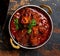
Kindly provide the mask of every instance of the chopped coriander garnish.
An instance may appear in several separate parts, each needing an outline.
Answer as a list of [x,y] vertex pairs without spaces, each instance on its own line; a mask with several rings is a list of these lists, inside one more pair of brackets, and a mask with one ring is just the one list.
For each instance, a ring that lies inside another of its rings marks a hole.
[[34,19],[33,18],[28,26],[28,28],[33,28],[31,27],[36,26],[36,20]]
[[28,31],[26,31],[30,34],[32,30],[32,27],[35,26],[36,26],[36,20],[34,19],[32,19],[28,26]]
[[32,31],[32,29],[28,29],[27,33],[28,32],[29,35]]
[[14,22],[17,30],[19,29],[19,23],[17,18],[13,20],[15,21]]
[[18,18],[14,19],[14,23],[18,24],[18,19],[16,19]]
[[36,24],[36,20],[34,19],[32,19],[31,24],[33,26],[37,25]]

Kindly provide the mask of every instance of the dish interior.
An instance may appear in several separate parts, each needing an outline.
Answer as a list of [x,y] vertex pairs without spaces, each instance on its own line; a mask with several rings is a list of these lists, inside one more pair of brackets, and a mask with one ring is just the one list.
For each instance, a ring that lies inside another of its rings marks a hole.
[[49,38],[51,31],[52,27],[51,26],[51,21],[48,15],[42,10],[36,7],[26,6],[28,7],[25,7],[16,11],[12,17],[11,21],[10,22],[10,30],[11,34],[15,39],[17,42],[18,43],[23,46],[28,47],[34,47],[38,46],[42,44]]

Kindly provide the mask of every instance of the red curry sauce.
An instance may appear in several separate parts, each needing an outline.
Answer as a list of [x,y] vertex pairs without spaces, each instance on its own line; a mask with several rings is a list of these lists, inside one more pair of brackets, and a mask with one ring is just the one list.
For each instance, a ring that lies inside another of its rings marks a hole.
[[[10,23],[10,30],[12,35],[14,35],[15,39],[16,37],[17,42],[23,46],[27,46],[28,48],[28,46],[32,47],[33,46],[37,46],[43,44],[48,38],[50,34],[51,30],[51,26],[50,21],[47,16],[45,16],[42,12],[37,9],[29,7],[24,7],[26,8],[23,8],[17,11],[13,16]],[[35,20],[35,24],[30,30],[29,29],[30,33],[28,33],[28,27],[30,23],[32,20],[33,19]],[[18,23],[18,27],[16,26],[14,22],[15,19],[19,19],[16,21],[18,21],[17,25]],[[15,28],[17,27],[18,29]],[[20,25],[20,26],[19,27],[19,25]]]

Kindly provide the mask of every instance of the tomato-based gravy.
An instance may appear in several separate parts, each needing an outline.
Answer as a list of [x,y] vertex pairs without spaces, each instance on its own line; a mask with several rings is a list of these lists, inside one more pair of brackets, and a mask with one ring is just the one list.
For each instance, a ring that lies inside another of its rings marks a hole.
[[11,33],[19,44],[26,47],[34,47],[38,46],[42,44],[48,39],[51,32],[52,27],[51,26],[51,22],[49,18],[46,13],[39,9],[40,8],[30,7],[25,7],[21,9],[20,9],[17,11],[15,13],[12,17],[11,21],[10,22],[10,29]]

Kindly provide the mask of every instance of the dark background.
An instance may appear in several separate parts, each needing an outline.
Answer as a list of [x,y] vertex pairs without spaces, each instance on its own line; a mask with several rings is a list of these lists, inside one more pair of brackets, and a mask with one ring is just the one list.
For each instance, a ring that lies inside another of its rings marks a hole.
[[6,18],[8,7],[9,4],[9,0],[0,0],[0,26],[3,26],[4,22]]
[[[40,48],[33,50],[27,50],[22,48],[18,50],[14,49],[11,45],[9,40],[10,38],[8,31],[8,20],[10,17],[11,16],[7,14],[8,10],[8,6],[9,7],[13,4],[8,2],[10,1],[8,0],[0,0],[0,56],[60,56],[60,0],[31,0],[30,3],[30,4],[34,4],[39,6],[41,4],[46,4],[50,6],[52,8],[53,12],[51,15],[53,22],[54,30],[53,28],[53,33],[50,40],[49,40],[47,44],[46,44]],[[20,0],[15,0],[18,1],[18,4]],[[11,11],[10,10],[10,12],[11,12]]]

